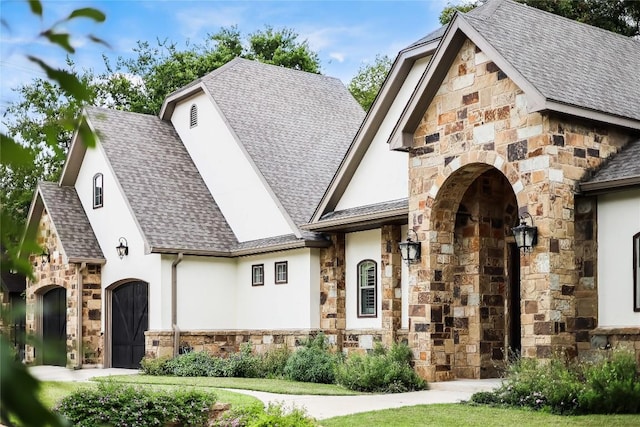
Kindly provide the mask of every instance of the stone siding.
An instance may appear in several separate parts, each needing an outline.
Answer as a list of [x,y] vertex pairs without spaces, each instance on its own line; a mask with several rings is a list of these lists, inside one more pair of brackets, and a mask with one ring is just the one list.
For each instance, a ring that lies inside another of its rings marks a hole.
[[[504,279],[506,244],[515,221],[509,221],[526,212],[530,214],[539,232],[538,244],[531,253],[521,256],[521,321],[522,351],[525,356],[547,358],[555,351],[575,352],[587,343],[588,331],[596,327],[595,239],[595,205],[592,200],[576,200],[577,183],[591,170],[629,141],[632,136],[616,129],[565,116],[528,111],[527,98],[521,89],[481,51],[468,40],[462,46],[416,131],[410,153],[410,171],[409,226],[416,230],[423,245],[422,263],[410,269],[417,281],[410,294],[411,327],[408,344],[413,348],[418,372],[430,381],[453,378],[452,367],[461,376],[477,378],[495,374],[487,370],[489,362],[499,356],[501,333],[495,326],[503,320],[505,308],[497,308],[507,295]],[[512,212],[512,201],[502,200],[503,220],[502,234],[492,243],[480,224],[468,238],[471,245],[478,239],[484,242],[475,254],[461,246],[452,226],[461,213],[460,204],[468,189],[490,171],[502,175],[508,184],[507,200],[512,196],[518,211]],[[448,328],[441,320],[456,288],[456,280],[461,280],[473,287],[466,308],[454,312]],[[455,345],[456,329],[468,329],[470,338],[463,351]],[[492,280],[501,291],[485,298],[476,289],[491,287]],[[489,265],[497,274],[483,274]],[[488,330],[498,334],[487,339]],[[455,270],[464,273],[456,279]]]
[[[43,295],[55,288],[64,288],[66,292],[66,330],[67,366],[77,368],[85,364],[92,365],[102,365],[101,313],[102,309],[100,266],[90,265],[80,273],[81,264],[67,263],[54,226],[47,212],[44,211],[38,225],[36,241],[42,248],[46,248],[51,256],[49,262],[43,262],[40,254],[32,254],[29,259],[33,266],[34,280],[27,280],[26,291],[26,333],[40,338],[42,325],[41,304]],[[25,359],[26,363],[41,363],[41,352],[31,345],[26,345]],[[82,277],[82,308],[78,307],[79,277]],[[78,337],[78,322],[80,309],[82,313],[82,337]],[[78,339],[82,339],[82,355],[79,354]]]

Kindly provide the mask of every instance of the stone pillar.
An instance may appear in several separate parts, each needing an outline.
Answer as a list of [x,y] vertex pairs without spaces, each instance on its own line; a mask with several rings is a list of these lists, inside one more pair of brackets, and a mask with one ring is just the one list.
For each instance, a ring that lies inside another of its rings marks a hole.
[[345,302],[346,298],[345,275],[345,236],[343,232],[331,235],[332,246],[321,250],[320,256],[321,268],[321,291],[320,300],[321,320],[320,328],[327,334],[336,334],[336,343],[338,350],[342,349],[343,334],[346,327],[346,313]]
[[401,326],[401,300],[402,296],[401,289],[401,263],[402,261],[399,250],[398,243],[401,239],[401,227],[398,225],[383,225],[381,231],[381,289],[382,321],[383,337],[382,341],[383,345],[389,347],[396,341],[396,332]]
[[82,300],[82,350],[83,348],[82,361],[82,365],[103,365],[104,348],[101,322],[102,316],[102,297],[101,274],[101,265],[91,264],[84,270],[82,279],[83,287],[82,291],[83,295]]

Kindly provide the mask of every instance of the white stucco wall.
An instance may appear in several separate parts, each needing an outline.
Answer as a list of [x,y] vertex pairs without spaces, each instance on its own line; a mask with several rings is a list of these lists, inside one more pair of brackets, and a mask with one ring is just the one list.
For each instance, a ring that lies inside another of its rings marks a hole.
[[[207,186],[239,241],[246,241],[294,233],[292,229],[256,171],[250,163],[246,154],[211,99],[203,94],[181,101],[175,108],[171,120]],[[198,109],[198,125],[190,129],[190,107],[195,103]]]
[[390,151],[387,142],[392,130],[400,116],[428,63],[429,57],[416,61],[394,101],[340,200],[337,204],[335,210],[340,210],[400,199],[408,197],[408,154],[404,152]]
[[[381,232],[382,230],[378,229],[364,231],[345,234],[345,271],[346,297],[345,301],[346,309],[346,325],[347,329],[378,329],[382,327],[381,304]],[[377,263],[377,317],[358,318],[357,295],[358,280],[357,267],[358,263],[369,258]]]
[[633,190],[598,196],[598,223],[598,327],[609,327],[640,326],[640,312],[633,312],[633,252],[632,237],[640,231],[640,190]]
[[[289,251],[239,258],[237,266],[236,301],[236,329],[297,329],[318,328],[320,323],[320,307],[319,303],[320,285],[320,262],[318,249],[299,249]],[[275,284],[274,262],[288,261],[288,284]],[[251,281],[252,264],[264,264],[265,282],[263,286],[252,286]]]
[[[161,307],[161,285],[160,256],[156,254],[145,254],[143,238],[98,141],[96,148],[87,150],[74,185],[106,260],[106,264],[102,268],[102,287],[104,296],[104,289],[117,282],[128,279],[137,279],[149,282],[149,329],[165,329],[170,327],[170,318],[163,314]],[[100,208],[93,209],[93,178],[96,173],[103,173],[104,206]],[[121,236],[127,239],[129,250],[129,254],[122,259],[117,256],[116,247]],[[105,299],[103,299],[103,310],[105,310]],[[103,331],[105,319],[103,315]]]
[[[195,257],[186,256],[176,267],[177,281],[177,325],[180,330],[194,330],[235,329],[236,286],[238,286],[236,274],[236,260],[231,258]],[[170,280],[171,265],[175,257],[163,257],[163,276]],[[170,301],[170,295],[166,301]]]

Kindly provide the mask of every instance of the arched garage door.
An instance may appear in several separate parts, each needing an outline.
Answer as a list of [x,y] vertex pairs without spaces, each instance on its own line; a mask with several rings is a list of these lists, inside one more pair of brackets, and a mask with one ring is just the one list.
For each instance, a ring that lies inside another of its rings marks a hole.
[[66,359],[67,355],[66,346],[67,337],[66,326],[66,288],[57,287],[45,293],[42,297],[42,334],[43,344],[42,364],[47,365],[66,366]]
[[148,284],[141,281],[125,283],[113,290],[112,297],[112,367],[136,369],[140,367],[140,362],[145,353],[145,346],[144,333],[148,327]]

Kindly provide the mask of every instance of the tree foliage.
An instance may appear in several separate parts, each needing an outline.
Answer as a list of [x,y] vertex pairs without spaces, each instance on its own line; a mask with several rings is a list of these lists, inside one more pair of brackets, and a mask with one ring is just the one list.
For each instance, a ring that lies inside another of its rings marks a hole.
[[[627,36],[632,37],[640,35],[640,1],[636,0],[516,0],[520,3],[583,23],[601,28]],[[466,12],[484,3],[486,0],[479,0],[456,4],[449,3],[441,13],[439,19],[443,25],[449,23],[456,11]]]
[[384,56],[377,56],[373,64],[365,65],[360,68],[355,76],[350,82],[348,86],[349,91],[365,110],[368,111],[373,103],[391,68],[392,60],[386,55]]

